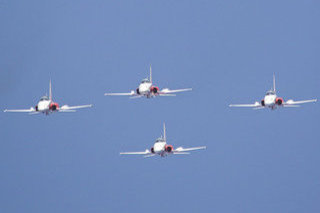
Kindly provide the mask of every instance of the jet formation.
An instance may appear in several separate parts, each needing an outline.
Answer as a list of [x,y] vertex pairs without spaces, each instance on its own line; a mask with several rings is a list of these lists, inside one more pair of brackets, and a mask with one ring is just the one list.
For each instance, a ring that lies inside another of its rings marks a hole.
[[[145,157],[151,157],[156,156],[165,157],[169,155],[183,155],[190,154],[190,151],[201,150],[206,149],[206,146],[186,148],[181,147],[175,148],[171,144],[167,144],[165,123],[163,125],[163,135],[157,139],[151,148],[144,151],[132,152],[121,152],[120,155],[142,155]],[[60,107],[58,103],[53,101],[51,81],[50,79],[49,88],[49,97],[46,95],[40,98],[40,99],[36,106],[29,109],[5,109],[4,112],[25,112],[31,114],[43,114],[48,115],[55,112],[74,112],[78,109],[92,107],[92,104],[75,106],[64,105]],[[131,96],[131,98],[138,98],[142,97],[151,98],[159,96],[175,96],[175,93],[183,92],[193,90],[191,88],[171,90],[167,88],[160,90],[158,86],[154,85],[152,81],[152,69],[150,65],[150,77],[142,80],[135,92],[133,89],[130,93],[105,93],[106,96]],[[277,96],[276,91],[275,77],[273,74],[273,88],[267,92],[263,99],[259,102],[257,101],[253,104],[231,104],[230,107],[251,107],[254,109],[261,109],[268,108],[272,110],[282,107],[299,107],[299,104],[309,103],[318,101],[316,99],[312,99],[299,101],[295,101],[291,99],[286,101],[282,98]]]

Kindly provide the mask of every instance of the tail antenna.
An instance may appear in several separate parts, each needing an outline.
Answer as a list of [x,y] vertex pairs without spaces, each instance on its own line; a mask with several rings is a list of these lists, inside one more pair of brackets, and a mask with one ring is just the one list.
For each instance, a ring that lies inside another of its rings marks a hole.
[[164,130],[163,134],[163,138],[166,142],[166,127],[164,122],[163,127],[163,132]]
[[150,63],[150,79],[149,79],[152,84],[152,68]]
[[276,92],[276,85],[275,78],[275,74],[273,74],[273,91]]
[[51,102],[52,100],[52,91],[51,80],[50,78],[49,87],[49,98]]

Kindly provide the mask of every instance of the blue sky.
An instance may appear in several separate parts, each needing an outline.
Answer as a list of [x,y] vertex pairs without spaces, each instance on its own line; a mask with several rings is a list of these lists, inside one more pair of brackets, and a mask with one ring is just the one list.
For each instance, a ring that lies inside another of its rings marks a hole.
[[[54,99],[60,104],[76,105],[93,103],[95,107],[68,114],[54,114],[50,116],[0,113],[0,212],[60,213],[111,212],[284,212],[320,212],[320,189],[319,152],[320,145],[317,132],[319,127],[319,104],[308,104],[296,109],[265,110],[235,109],[227,108],[229,103],[252,103],[263,98],[264,94],[272,85],[272,73],[276,74],[278,95],[286,99],[291,98],[296,100],[318,98],[320,90],[319,37],[320,3],[316,1],[98,1],[15,1],[1,0],[0,5],[0,84],[1,108],[28,108],[35,105],[40,97],[48,92],[49,79],[52,78]],[[175,146],[192,146],[207,145],[207,150],[193,153],[189,156],[144,159],[140,157],[119,156],[119,151],[139,151],[151,147],[155,139],[162,134],[162,122],[166,122],[168,142]],[[192,87],[194,91],[167,98],[129,100],[124,97],[106,97],[102,95],[107,91],[126,92],[136,88],[141,79],[147,77],[149,64],[153,66],[153,81],[161,87],[178,88]]]

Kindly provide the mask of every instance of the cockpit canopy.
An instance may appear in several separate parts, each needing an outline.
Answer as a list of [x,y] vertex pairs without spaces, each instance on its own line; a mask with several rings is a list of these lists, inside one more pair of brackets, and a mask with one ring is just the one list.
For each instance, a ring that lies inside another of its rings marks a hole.
[[164,142],[164,140],[161,136],[160,138],[158,138],[157,137],[156,142]]
[[275,95],[275,92],[271,90],[269,91],[267,91],[266,95]]
[[42,96],[40,99],[40,101],[43,101],[48,100],[50,99],[46,96]]
[[150,83],[150,80],[148,79],[144,79],[140,82],[143,83]]

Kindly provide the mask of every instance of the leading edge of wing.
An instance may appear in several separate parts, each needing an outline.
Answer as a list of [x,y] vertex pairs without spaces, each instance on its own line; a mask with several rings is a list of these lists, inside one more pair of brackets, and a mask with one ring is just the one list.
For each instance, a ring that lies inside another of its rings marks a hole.
[[289,100],[284,103],[284,105],[294,105],[299,104],[310,103],[317,102],[317,99],[311,99],[309,100],[305,100],[299,101]]
[[131,92],[127,93],[106,93],[103,95],[108,96],[133,96],[138,94],[134,94],[136,93],[132,90]]
[[88,104],[90,105],[86,105],[72,106],[64,105],[61,107],[60,107],[59,111],[66,111],[70,110],[70,111],[72,110],[84,108],[89,108],[93,106],[92,104]]
[[206,149],[206,146],[202,146],[200,147],[195,147],[187,148],[179,147],[177,148],[172,152],[177,153],[181,153],[191,151]]
[[143,152],[120,152],[120,155],[144,155],[151,154],[151,152],[147,149]]
[[255,104],[230,104],[229,107],[262,107],[260,103],[258,102],[253,103]]
[[167,88],[163,89],[160,91],[160,94],[166,94],[177,93],[181,92],[192,91],[192,88],[181,89],[171,90]]
[[30,112],[28,113],[33,112],[37,111],[32,107],[29,109],[11,109],[13,110],[9,109],[5,109],[4,112]]

